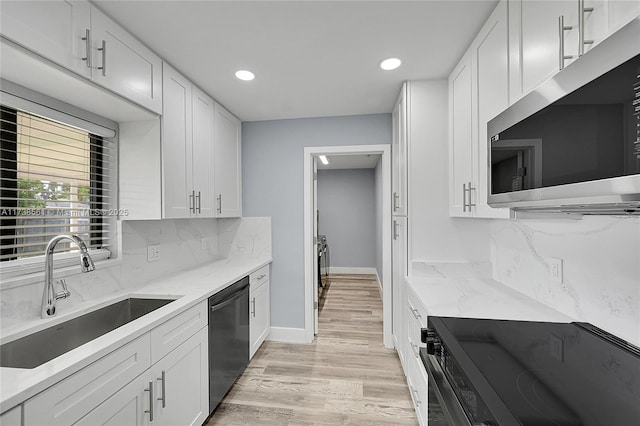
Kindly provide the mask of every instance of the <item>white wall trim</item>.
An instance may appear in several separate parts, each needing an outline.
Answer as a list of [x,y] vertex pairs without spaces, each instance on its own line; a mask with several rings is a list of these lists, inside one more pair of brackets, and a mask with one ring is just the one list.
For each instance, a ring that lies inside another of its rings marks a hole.
[[274,327],[271,327],[266,340],[279,342],[286,343],[310,343],[314,339],[308,340],[306,330],[303,328]]
[[[380,154],[382,171],[382,220],[383,278],[382,282],[390,283],[392,265],[391,250],[391,144],[381,144],[379,145],[367,145],[308,147],[304,147],[304,264],[305,288],[304,292],[305,324],[305,342],[311,342],[314,337],[314,288],[313,265],[316,254],[316,249],[313,243],[313,220],[315,212],[313,212],[313,161],[318,155],[361,154]],[[391,286],[387,285],[383,287],[383,341],[386,348],[394,348],[392,332],[392,299]]]
[[383,298],[383,286],[379,276],[376,269],[375,276],[376,274],[376,280],[377,282],[380,295],[381,298]]
[[329,267],[330,274],[377,274],[376,268],[372,267]]

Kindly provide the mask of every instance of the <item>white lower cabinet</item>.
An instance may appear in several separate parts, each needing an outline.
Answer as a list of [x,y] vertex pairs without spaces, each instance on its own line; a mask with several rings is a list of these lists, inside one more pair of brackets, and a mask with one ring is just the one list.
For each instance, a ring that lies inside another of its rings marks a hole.
[[67,425],[75,423],[128,383],[133,378],[147,370],[151,366],[150,355],[150,336],[148,333],[107,355],[28,400],[24,404],[24,426],[57,425]]
[[[209,414],[208,385],[208,350],[207,301],[203,301],[195,306],[179,314],[138,338],[92,363],[25,402],[23,412],[23,426],[58,425],[201,425]],[[2,424],[5,425],[5,414],[12,419],[16,415],[12,411],[2,414]],[[154,354],[162,358],[153,358]]]
[[5,412],[0,415],[0,425],[5,426],[21,426],[22,422],[22,405],[13,408]]
[[250,358],[252,358],[266,338],[270,331],[270,293],[269,270],[269,265],[268,265],[250,275],[249,315],[250,331]]
[[89,426],[98,425],[201,425],[208,416],[208,381],[207,328],[205,327],[140,376],[112,396],[82,419],[76,424]]
[[420,357],[419,350],[426,345],[421,342],[421,329],[426,328],[427,322],[427,318],[426,311],[419,299],[412,290],[410,286],[406,286],[407,293],[405,314],[406,318],[406,336],[405,371],[407,377],[407,381],[418,420],[421,425],[427,425],[428,409],[428,386],[427,373]]
[[201,425],[209,415],[208,369],[208,330],[205,326],[199,332],[177,348],[152,367],[153,374],[152,381],[155,385],[154,400],[154,424],[167,425]]

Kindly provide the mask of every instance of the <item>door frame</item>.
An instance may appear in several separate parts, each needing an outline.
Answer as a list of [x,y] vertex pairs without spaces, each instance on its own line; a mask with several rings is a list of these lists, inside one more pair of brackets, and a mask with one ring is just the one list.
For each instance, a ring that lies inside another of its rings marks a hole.
[[385,347],[393,349],[392,322],[392,270],[391,247],[391,146],[386,144],[366,145],[311,147],[304,147],[304,278],[304,304],[305,320],[304,333],[306,342],[312,342],[314,338],[314,291],[313,262],[317,262],[317,255],[313,232],[313,222],[315,213],[313,209],[314,159],[320,155],[376,154],[381,155],[382,179],[382,234],[383,276],[379,278],[382,284],[383,320],[383,342]]

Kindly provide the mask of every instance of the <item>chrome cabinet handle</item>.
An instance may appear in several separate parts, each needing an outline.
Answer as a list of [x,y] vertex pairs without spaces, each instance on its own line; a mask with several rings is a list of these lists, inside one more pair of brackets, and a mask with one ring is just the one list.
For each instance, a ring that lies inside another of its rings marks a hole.
[[196,196],[197,202],[197,213],[201,214],[201,191],[198,191],[198,195]]
[[222,212],[222,194],[219,194],[217,198],[218,205],[218,209],[217,209],[219,214],[223,213]]
[[154,416],[154,408],[153,387],[153,382],[151,381],[147,384],[149,384],[149,388],[144,390],[145,392],[149,392],[149,410],[145,410],[144,412],[149,414],[149,419],[152,423],[153,422]]
[[564,38],[564,32],[573,29],[573,26],[565,26],[564,21],[564,16],[560,15],[558,19],[559,37],[559,70],[564,69],[564,64],[565,60],[574,58],[573,55],[565,55]]
[[393,239],[396,240],[397,240],[399,236],[398,229],[398,223],[395,219],[393,222]]
[[255,312],[255,297],[253,297],[251,301],[252,306],[252,310],[251,311],[252,317],[254,317],[254,319],[256,315],[255,314],[256,310]]
[[418,358],[419,358],[419,347],[410,342],[411,347],[415,357]]
[[81,38],[85,43],[85,57],[82,58],[83,61],[86,61],[87,68],[91,68],[91,49],[90,34],[90,30],[86,28],[85,32],[85,36]]
[[255,279],[260,280],[266,277],[266,274],[262,274]]
[[411,392],[414,396],[414,399],[417,406],[419,406],[423,403],[419,400],[418,395],[418,391],[412,386],[410,386]]
[[466,183],[463,183],[463,212],[466,212],[467,205],[466,200],[466,196],[467,192]]
[[400,197],[398,193],[394,191],[393,196],[393,210],[394,212],[401,208],[401,206],[399,203]]
[[471,208],[476,206],[476,204],[474,203],[472,203],[472,199],[471,192],[476,190],[476,188],[473,188],[471,184],[471,182],[469,182],[468,185],[468,195],[469,193],[468,200],[469,200],[468,207],[470,212],[471,212]]
[[193,192],[189,195],[189,209],[190,213],[194,213],[196,212],[195,207],[195,191],[191,191]]
[[165,370],[162,370],[161,375],[162,376],[156,380],[161,381],[161,386],[162,396],[157,398],[157,400],[162,401],[162,408],[166,408],[166,389],[165,385],[166,381],[166,374]]
[[410,307],[410,309],[415,319],[418,319],[422,317],[418,310],[414,308]]
[[594,40],[585,40],[585,14],[593,12],[595,8],[591,7],[585,8],[584,5],[584,0],[578,0],[578,16],[579,20],[578,25],[579,38],[578,53],[578,57],[583,56],[584,52],[585,45],[592,45],[594,42]]
[[101,48],[98,48],[98,51],[101,51],[102,55],[102,66],[98,67],[98,69],[102,71],[102,75],[106,77],[106,41],[102,39]]

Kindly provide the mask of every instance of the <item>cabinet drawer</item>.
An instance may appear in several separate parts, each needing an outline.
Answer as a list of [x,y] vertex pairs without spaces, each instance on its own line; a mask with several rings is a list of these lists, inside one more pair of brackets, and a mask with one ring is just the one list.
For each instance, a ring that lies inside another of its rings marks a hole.
[[249,276],[250,282],[250,287],[256,287],[264,282],[269,281],[269,265],[265,265],[265,266],[254,272]]
[[24,425],[64,425],[73,424],[101,403],[109,396],[113,394],[150,367],[150,337],[147,333],[86,367],[25,402],[24,407]]
[[152,363],[155,363],[209,323],[208,322],[207,301],[205,300],[184,312],[165,322],[151,331],[151,357]]

